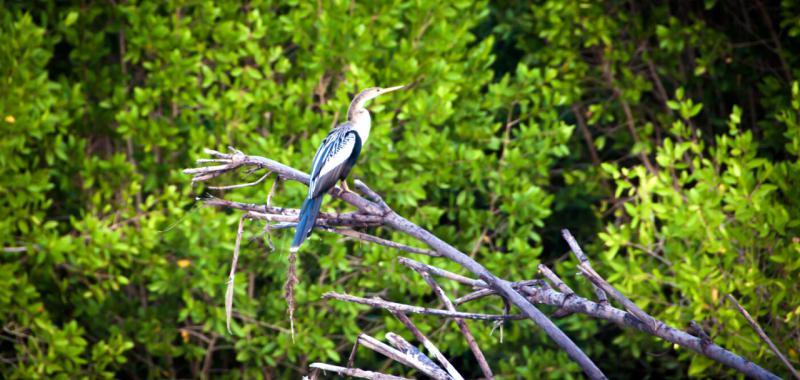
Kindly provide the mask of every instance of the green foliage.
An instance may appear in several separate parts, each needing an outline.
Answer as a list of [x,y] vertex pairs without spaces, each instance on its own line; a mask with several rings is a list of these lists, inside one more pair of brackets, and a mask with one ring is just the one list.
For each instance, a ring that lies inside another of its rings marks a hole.
[[[198,206],[194,199],[211,195],[262,203],[273,182],[221,194],[191,186],[181,170],[203,155],[202,149],[231,146],[307,169],[315,149],[333,123],[341,122],[350,97],[362,87],[414,83],[412,89],[372,102],[374,130],[353,174],[378,190],[397,211],[474,256],[502,278],[532,278],[538,262],[551,262],[575,289],[589,289],[574,273],[556,230],[566,227],[578,232],[599,271],[643,307],[677,327],[699,320],[719,343],[783,375],[781,366],[723,297],[734,293],[797,365],[800,260],[798,179],[800,175],[800,97],[796,80],[797,5],[789,1],[762,9],[774,25],[750,24],[750,35],[721,15],[742,11],[724,3],[706,2],[704,7],[645,5],[619,1],[452,2],[140,1],[79,4],[13,1],[0,11],[0,131],[0,325],[0,372],[4,378],[261,377],[298,378],[311,360],[343,363],[358,332],[405,331],[387,314],[350,304],[319,301],[324,292],[380,293],[387,299],[430,305],[430,291],[394,260],[398,253],[316,232],[300,252],[295,341],[291,341],[282,293],[290,231],[276,231],[261,237],[264,225],[248,221],[236,285],[233,335],[227,334],[222,302],[239,214]],[[655,376],[730,376],[727,369],[633,331],[621,331],[575,314],[557,322],[613,378],[647,370]],[[529,323],[506,324],[502,344],[490,324],[470,323],[499,378],[580,377],[580,369]],[[470,378],[480,374],[458,329],[432,318],[413,318]],[[298,207],[307,189],[297,183],[281,183],[273,203]],[[493,298],[470,305],[470,310],[502,312],[502,303]],[[379,369],[383,359],[359,352],[358,366]],[[384,228],[368,231],[409,245],[415,242]],[[220,183],[251,181],[257,174],[215,178]],[[327,200],[328,210],[347,210],[343,204]],[[459,272],[456,264],[435,261],[437,265]],[[454,284],[442,283],[452,296],[458,295]]]

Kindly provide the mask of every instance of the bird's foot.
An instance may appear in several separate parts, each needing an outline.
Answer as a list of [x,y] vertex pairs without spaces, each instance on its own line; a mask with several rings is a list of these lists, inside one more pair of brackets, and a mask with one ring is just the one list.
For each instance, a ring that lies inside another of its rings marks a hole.
[[352,192],[349,187],[346,180],[342,180],[341,182],[341,186],[344,191],[348,192]]

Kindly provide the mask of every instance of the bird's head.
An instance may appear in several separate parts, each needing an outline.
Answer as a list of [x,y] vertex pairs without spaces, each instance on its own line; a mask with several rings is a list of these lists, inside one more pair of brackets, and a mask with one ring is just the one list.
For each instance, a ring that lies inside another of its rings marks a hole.
[[362,98],[364,102],[375,98],[383,94],[402,89],[406,87],[405,85],[400,85],[402,86],[397,86],[384,88],[380,87],[373,87],[362,90],[355,98]]
[[388,87],[384,88],[380,87],[373,87],[362,90],[359,94],[354,97],[351,103],[350,107],[348,111],[348,118],[350,119],[357,112],[364,107],[365,103],[370,100],[375,98],[383,94],[402,89],[406,87],[404,84],[400,86]]

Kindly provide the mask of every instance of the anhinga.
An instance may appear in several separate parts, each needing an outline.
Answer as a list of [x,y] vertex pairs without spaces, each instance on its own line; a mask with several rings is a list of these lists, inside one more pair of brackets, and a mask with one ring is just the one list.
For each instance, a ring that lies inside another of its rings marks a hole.
[[325,138],[315,154],[312,164],[308,194],[301,208],[295,235],[289,251],[296,252],[300,245],[309,237],[317,218],[324,195],[341,180],[346,185],[345,180],[354,165],[369,134],[371,126],[371,117],[365,106],[366,102],[386,93],[404,88],[404,85],[386,88],[367,88],[354,97],[348,109],[347,121],[334,128]]

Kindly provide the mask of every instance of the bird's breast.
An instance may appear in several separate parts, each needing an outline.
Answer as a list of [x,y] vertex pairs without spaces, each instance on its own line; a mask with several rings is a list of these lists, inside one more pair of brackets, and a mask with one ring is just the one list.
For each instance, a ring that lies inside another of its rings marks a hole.
[[368,139],[371,127],[371,117],[367,111],[359,113],[352,121],[351,119],[352,128],[359,136],[361,140],[362,146],[366,141]]

